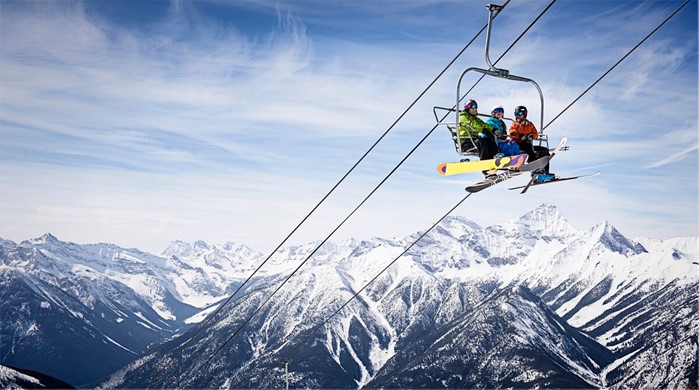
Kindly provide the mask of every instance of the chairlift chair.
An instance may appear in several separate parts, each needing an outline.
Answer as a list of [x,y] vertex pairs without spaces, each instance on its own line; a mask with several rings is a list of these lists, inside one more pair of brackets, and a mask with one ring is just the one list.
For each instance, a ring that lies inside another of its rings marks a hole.
[[[540,99],[540,104],[541,110],[539,131],[538,146],[548,147],[548,136],[543,134],[544,102],[543,94],[540,87],[534,80],[527,78],[511,74],[508,70],[495,67],[491,62],[489,55],[490,38],[493,20],[496,12],[499,12],[505,7],[501,5],[489,4],[485,6],[489,11],[486,37],[485,54],[485,58],[488,69],[473,67],[467,68],[460,76],[456,88],[456,103],[454,107],[450,108],[435,106],[433,110],[438,125],[445,125],[450,132],[458,155],[462,156],[462,161],[470,161],[473,157],[478,158],[477,148],[473,137],[467,132],[468,139],[460,135],[459,128],[459,116],[461,112],[459,109],[462,99],[466,97],[461,95],[461,84],[465,75],[469,72],[477,72],[488,76],[515,81],[528,82],[534,85],[538,92]],[[451,113],[455,118],[454,122],[443,122]],[[445,112],[440,120],[438,112]],[[484,114],[477,114],[484,116]]]

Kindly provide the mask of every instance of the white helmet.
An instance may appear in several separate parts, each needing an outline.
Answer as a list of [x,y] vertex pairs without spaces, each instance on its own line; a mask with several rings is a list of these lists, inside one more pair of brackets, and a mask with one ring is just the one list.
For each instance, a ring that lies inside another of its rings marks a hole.
[[493,107],[491,111],[491,115],[493,115],[497,112],[501,112],[504,113],[504,109],[501,105],[497,105]]

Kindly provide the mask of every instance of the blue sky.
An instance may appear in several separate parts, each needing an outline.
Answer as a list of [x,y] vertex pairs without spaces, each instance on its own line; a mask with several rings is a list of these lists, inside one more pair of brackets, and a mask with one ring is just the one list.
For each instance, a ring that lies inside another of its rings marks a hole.
[[[0,204],[0,237],[20,241],[50,232],[64,240],[82,243],[109,242],[157,253],[173,240],[244,243],[264,253],[274,248],[385,131],[487,21],[486,1],[305,1],[4,1],[0,2]],[[663,238],[698,235],[697,2],[692,1],[640,48],[545,130],[554,142],[567,135],[571,149],[555,158],[551,170],[562,176],[601,171],[601,177],[534,188],[523,196],[500,185],[469,198],[456,212],[486,226],[514,218],[544,202],[556,205],[577,229],[586,229],[607,219],[625,235]],[[682,1],[558,1],[497,65],[538,82],[545,96],[545,125],[682,3]],[[332,239],[402,236],[428,227],[465,195],[464,186],[481,178],[479,174],[445,177],[436,174],[437,164],[458,159],[445,129],[438,128]],[[322,239],[367,195],[434,125],[432,106],[453,106],[459,74],[468,67],[485,67],[483,33],[289,241],[291,245]],[[470,93],[485,114],[496,104],[504,105],[508,118],[516,105],[528,105],[533,122],[540,124],[538,95],[530,85],[487,78]],[[494,61],[550,2],[513,0],[495,21],[490,52]],[[467,76],[466,89],[476,80]],[[522,185],[523,177],[509,182]]]

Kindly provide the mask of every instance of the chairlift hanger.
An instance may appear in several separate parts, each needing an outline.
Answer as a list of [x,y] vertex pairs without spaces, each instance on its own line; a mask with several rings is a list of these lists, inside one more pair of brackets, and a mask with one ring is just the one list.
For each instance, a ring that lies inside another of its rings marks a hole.
[[[477,156],[477,153],[474,140],[468,132],[469,141],[473,147],[463,151],[462,144],[467,139],[462,139],[459,130],[459,116],[460,112],[459,107],[462,99],[460,90],[462,81],[465,75],[469,72],[477,72],[489,76],[514,81],[527,82],[533,84],[537,90],[540,97],[540,102],[541,110],[539,132],[543,136],[544,104],[544,99],[542,91],[538,84],[534,80],[524,77],[511,74],[508,70],[495,67],[492,63],[489,56],[489,52],[492,24],[495,12],[501,11],[504,7],[503,5],[487,4],[486,7],[489,11],[486,35],[485,58],[488,69],[484,69],[475,67],[468,67],[460,76],[457,84],[456,93],[456,103],[455,108],[449,109],[438,107],[434,107],[434,114],[438,121],[437,109],[442,110],[454,111],[455,115],[455,121],[453,124],[447,123],[438,123],[441,124],[446,124],[453,135],[457,153],[462,156]],[[548,148],[547,137],[541,137],[541,143],[545,143]],[[455,126],[452,129],[451,125]]]

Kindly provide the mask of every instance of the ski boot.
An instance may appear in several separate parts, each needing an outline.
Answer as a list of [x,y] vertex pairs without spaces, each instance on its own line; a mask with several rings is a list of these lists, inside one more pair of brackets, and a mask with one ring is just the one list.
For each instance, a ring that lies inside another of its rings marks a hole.
[[555,179],[555,175],[550,173],[537,173],[536,175],[535,173],[537,183],[541,183],[551,181]]

